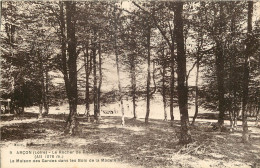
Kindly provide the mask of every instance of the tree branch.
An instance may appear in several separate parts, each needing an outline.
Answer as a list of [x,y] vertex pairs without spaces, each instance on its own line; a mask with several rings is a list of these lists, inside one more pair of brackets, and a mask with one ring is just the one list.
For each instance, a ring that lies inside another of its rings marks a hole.
[[163,30],[159,25],[154,15],[153,15],[149,12],[144,9],[139,5],[133,1],[132,2],[133,4],[140,9],[149,15],[149,16],[154,22],[156,26],[162,35],[163,37],[166,41],[169,46],[170,48],[171,46],[171,45],[170,41],[167,37],[165,32]]
[[201,51],[200,53],[196,53],[200,55],[201,54],[200,58],[199,56],[199,59],[196,60],[193,65],[191,69],[189,70],[187,76],[186,74],[186,78],[187,80],[191,72],[195,66],[202,58],[204,54],[214,49],[214,47],[211,48],[207,50]]

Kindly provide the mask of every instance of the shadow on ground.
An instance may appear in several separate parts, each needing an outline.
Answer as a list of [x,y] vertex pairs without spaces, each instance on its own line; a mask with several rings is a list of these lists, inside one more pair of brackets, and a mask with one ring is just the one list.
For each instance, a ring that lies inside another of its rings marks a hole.
[[[174,121],[174,125],[172,128],[169,122],[151,119],[149,124],[145,124],[143,119],[139,119],[135,120],[130,118],[126,118],[124,127],[120,125],[121,121],[121,117],[103,117],[99,124],[86,122],[81,119],[80,126],[82,130],[81,134],[73,137],[62,133],[65,125],[64,116],[60,115],[49,115],[45,118],[34,122],[16,123],[1,127],[1,145],[12,141],[21,142],[25,141],[28,147],[36,148],[40,146],[50,150],[55,146],[61,149],[82,149],[91,154],[99,154],[115,158],[120,158],[124,162],[133,164],[137,166],[150,167],[198,167],[195,165],[200,165],[202,161],[207,163],[209,167],[220,167],[249,166],[260,162],[260,136],[252,136],[250,145],[241,143],[241,128],[232,133],[228,132],[216,132],[211,129],[206,122],[197,123],[191,130],[192,136],[194,142],[185,146],[178,145],[179,127],[179,121]],[[259,135],[260,129],[254,126],[252,135]],[[31,114],[27,114],[29,119]]]

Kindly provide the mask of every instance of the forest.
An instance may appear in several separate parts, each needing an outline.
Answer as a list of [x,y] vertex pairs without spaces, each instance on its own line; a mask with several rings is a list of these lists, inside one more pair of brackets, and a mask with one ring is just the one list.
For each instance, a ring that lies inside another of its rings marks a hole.
[[[26,142],[28,147],[32,144],[36,143],[35,139],[48,139],[42,143],[47,144],[59,140],[64,148],[84,148],[90,153],[96,153],[121,159],[132,167],[202,167],[191,163],[208,158],[206,167],[260,167],[260,128],[259,124],[260,96],[260,3],[253,1],[199,1],[195,2],[177,1],[34,1],[1,1],[0,39],[1,67],[0,91],[1,95],[1,149],[9,142]],[[64,142],[69,139],[75,143]],[[79,144],[80,139],[86,143]],[[226,160],[223,165],[220,159]],[[214,156],[209,153],[219,153]],[[169,155],[175,159],[169,160]],[[191,158],[182,158],[187,155]]]

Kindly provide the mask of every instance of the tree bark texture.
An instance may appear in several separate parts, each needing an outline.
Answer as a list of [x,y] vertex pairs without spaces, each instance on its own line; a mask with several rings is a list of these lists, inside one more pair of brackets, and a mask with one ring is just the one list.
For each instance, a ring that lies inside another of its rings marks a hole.
[[96,122],[98,119],[98,95],[97,80],[97,54],[96,50],[97,44],[97,39],[96,34],[97,36],[95,29],[94,31],[94,39],[92,43],[93,43],[92,53],[93,59],[93,67],[94,83],[93,93],[94,99],[94,115]]
[[225,92],[224,85],[224,74],[225,76],[224,67],[224,49],[223,33],[223,29],[225,25],[224,20],[224,6],[223,2],[220,2],[219,21],[218,28],[219,30],[217,35],[219,36],[217,40],[216,41],[216,66],[217,80],[218,98],[218,108],[219,112],[218,123],[219,127],[222,127],[224,123],[225,109],[225,100],[224,96]]
[[151,63],[150,58],[150,36],[151,30],[150,25],[148,25],[147,36],[147,78],[146,93],[146,110],[145,123],[147,124],[149,119],[150,109],[150,83],[151,79],[150,68],[150,61]]
[[101,114],[100,116],[101,106],[101,89],[103,76],[102,71],[102,60],[101,49],[101,45],[99,42],[99,47],[98,51],[99,57],[99,78],[98,93],[98,102],[97,100],[98,104],[97,118],[97,122],[101,121],[100,120]]
[[[67,122],[65,133],[68,133],[73,135],[77,134],[78,130],[78,126],[79,124],[77,120],[77,102],[78,98],[77,85],[77,64],[76,59],[77,61],[76,46],[76,40],[75,33],[76,19],[75,15],[76,11],[76,3],[67,1],[65,2],[64,2],[66,6],[66,13],[67,33],[67,37],[68,49],[67,47],[68,55],[68,62],[63,62],[64,65],[67,64],[65,72],[69,71],[68,75],[69,78],[65,80],[65,84],[66,86],[66,81],[68,82],[67,85],[67,94],[69,102],[69,106],[70,112],[68,117]],[[62,52],[66,52],[66,49],[65,51]]]
[[174,42],[172,39],[171,54],[171,75],[170,90],[170,114],[171,122],[171,126],[173,126],[174,116],[173,109],[174,111],[174,101],[173,103],[174,97],[174,93],[175,77],[175,68],[174,70],[175,66],[174,68],[175,61],[174,48]]
[[132,91],[132,95],[133,111],[134,119],[138,118],[137,117],[136,110],[136,76],[135,72],[136,68],[135,70],[136,66],[135,68],[134,56],[130,58],[131,62],[130,69],[131,67],[130,73],[131,71],[131,79]]
[[163,64],[162,79],[162,95],[163,99],[164,113],[164,121],[167,121],[167,113],[166,109],[167,105],[166,102],[167,104],[166,100],[167,102],[166,95],[166,86],[165,81],[166,83],[166,76],[165,78],[166,74],[166,59],[164,53],[164,48],[162,53],[163,55]]
[[184,47],[183,23],[183,2],[176,2],[174,19],[174,23],[176,34],[177,54],[177,64],[178,84],[177,88],[178,96],[178,101],[181,119],[181,128],[180,143],[183,144],[187,144],[191,142],[192,141],[190,132],[188,126],[189,126],[188,113],[188,91],[187,87],[185,83],[186,79],[186,57]]
[[89,45],[88,40],[85,46],[84,60],[85,74],[86,81],[85,86],[85,114],[88,122],[90,119],[90,108],[89,110],[90,103],[90,99],[89,82],[89,78],[91,71],[92,62],[91,58],[92,58],[89,53]]
[[242,141],[246,143],[247,142],[249,141],[249,137],[247,119],[247,113],[246,109],[248,102],[249,83],[249,60],[251,52],[251,48],[252,32],[252,25],[253,7],[253,1],[248,1],[248,14],[247,35],[246,46],[246,50],[244,60],[244,65],[243,84],[243,88],[242,107],[242,116],[243,128]]

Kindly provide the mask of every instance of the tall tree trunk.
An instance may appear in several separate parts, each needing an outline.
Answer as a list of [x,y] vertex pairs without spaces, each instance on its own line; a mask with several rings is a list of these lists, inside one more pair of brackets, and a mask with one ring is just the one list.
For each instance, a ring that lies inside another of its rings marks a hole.
[[247,121],[247,113],[246,109],[248,102],[249,83],[249,61],[251,49],[250,50],[252,44],[251,39],[252,41],[252,24],[253,6],[253,1],[248,1],[248,21],[247,34],[246,49],[244,61],[244,65],[243,84],[243,88],[242,107],[242,113],[243,131],[242,140],[243,142],[247,142],[249,141],[249,137]]
[[94,95],[94,116],[96,121],[98,121],[98,95],[97,80],[97,59],[96,61],[97,57],[96,59],[97,55],[96,50],[97,45],[96,30],[94,30],[94,38],[93,42],[94,44],[92,49],[93,63],[93,67],[94,83],[93,93]]
[[63,76],[65,83],[65,87],[68,99],[70,97],[69,84],[69,78],[67,66],[67,57],[66,50],[67,50],[66,46],[66,42],[65,27],[64,9],[63,4],[64,2],[59,2],[60,8],[60,24],[61,22],[60,26],[61,38],[61,53],[62,69]]
[[224,93],[225,93],[224,86],[224,44],[223,37],[224,19],[224,6],[223,2],[220,2],[220,9],[219,26],[219,30],[218,35],[220,39],[217,39],[216,42],[216,67],[217,79],[218,97],[218,106],[219,112],[218,123],[219,127],[222,127],[224,123],[225,108],[225,104]]
[[[122,89],[120,79],[120,74],[119,59],[118,54],[116,54],[116,60],[117,68],[118,84],[119,92],[120,104],[122,116],[121,121],[121,125],[123,126],[125,125],[124,114],[124,109],[123,100]],[[116,50],[117,52],[117,49]]]
[[199,47],[197,55],[196,71],[196,75],[195,88],[196,86],[195,95],[195,111],[192,123],[191,125],[194,125],[195,123],[195,119],[197,118],[198,112],[198,84],[199,70],[199,61],[200,47]]
[[145,123],[147,124],[148,122],[150,110],[150,83],[151,79],[150,70],[150,36],[151,30],[150,25],[148,25],[147,36],[147,53],[148,51],[147,60],[147,83],[146,88],[147,86],[146,90],[147,88],[146,92],[147,96],[146,105],[146,110]]
[[134,119],[138,118],[137,117],[136,110],[136,78],[135,69],[134,54],[133,57],[130,58],[131,62],[131,71],[130,69],[131,73],[131,79],[132,91],[132,95],[133,111]]
[[99,122],[101,115],[100,117],[101,103],[101,99],[100,101],[101,95],[101,89],[103,76],[102,71],[102,62],[101,49],[101,45],[99,42],[99,51],[98,49],[99,57],[99,78],[98,93],[98,107],[97,118],[97,122]]
[[[195,123],[195,121],[198,115],[198,96],[199,92],[198,85],[199,74],[200,60],[201,50],[203,43],[203,33],[201,29],[203,28],[201,27],[198,33],[197,47],[198,49],[197,48],[196,63],[196,75],[195,88],[196,86],[195,95],[195,111],[192,123],[191,125],[194,125]],[[205,7],[205,3],[203,2],[200,3],[201,8],[199,10],[200,21],[203,22],[202,13],[202,9],[206,8]]]
[[167,121],[167,115],[166,106],[167,108],[166,99],[166,86],[165,82],[166,78],[165,80],[166,76],[165,78],[166,74],[166,59],[164,53],[164,48],[163,50],[163,54],[162,52],[163,56],[163,64],[162,79],[162,95],[163,99],[164,115],[164,121]]
[[36,53],[39,61],[39,67],[40,77],[41,91],[41,95],[39,107],[39,117],[37,117],[41,119],[43,116],[43,111],[45,95],[44,80],[44,75],[43,64],[43,60],[42,60],[40,52],[39,53],[38,49],[36,49]]
[[[231,52],[232,60],[230,64],[231,74],[230,80],[231,84],[231,88],[230,89],[233,94],[233,97],[231,111],[233,118],[229,118],[231,119],[231,131],[236,128],[237,124],[237,119],[239,111],[239,109],[237,103],[237,92],[238,88],[237,81],[238,79],[236,70],[237,68],[237,61],[236,50],[234,42],[234,39],[236,30],[236,15],[234,14],[230,14],[232,15],[231,22]],[[233,7],[235,4],[235,2],[231,2],[231,7]],[[229,11],[230,13],[233,12],[232,8],[229,9],[232,9]]]
[[132,106],[133,118],[135,119],[137,118],[136,109],[136,64],[137,54],[134,50],[138,47],[136,41],[137,40],[133,37],[136,37],[136,31],[134,25],[131,29],[130,36],[131,34],[130,44],[129,46],[132,53],[130,54],[133,54],[129,57],[128,57],[130,62],[130,66],[131,80],[131,86]]
[[[175,43],[175,25],[172,31],[171,29],[172,33],[171,31],[171,44],[170,48],[171,52],[171,65],[170,63],[171,69],[171,73],[170,90],[170,114],[171,122],[171,126],[173,126],[174,116],[174,111],[173,113],[174,107],[174,96],[175,80],[175,53],[174,55],[175,45],[174,47]],[[172,9],[174,9],[174,4],[172,4]],[[174,14],[175,16],[175,11]]]
[[172,39],[171,54],[171,75],[170,90],[170,114],[171,122],[171,126],[173,126],[174,116],[173,112],[174,108],[174,104],[173,99],[174,101],[173,97],[174,99],[174,91],[175,75],[174,77],[175,73],[174,64],[175,64],[174,47],[174,42]]
[[76,117],[77,117],[77,102],[78,98],[77,85],[77,64],[76,59],[77,61],[76,46],[76,40],[75,33],[76,19],[75,15],[76,11],[76,3],[67,1],[65,2],[66,8],[66,14],[67,28],[67,32],[68,50],[67,48],[69,58],[68,59],[69,80],[69,95],[68,95],[70,110],[69,116],[67,122],[67,127],[65,132],[68,133],[73,134],[71,135],[77,134],[78,130],[78,126],[79,124]]
[[49,111],[49,99],[48,95],[49,89],[49,77],[47,67],[45,70],[45,87],[44,102],[44,110],[45,108],[44,112],[45,110],[44,114],[47,115],[48,115]]
[[124,126],[125,124],[124,116],[124,112],[123,97],[121,84],[120,79],[120,73],[119,58],[118,50],[117,45],[117,20],[119,16],[117,16],[116,11],[115,13],[116,9],[114,9],[114,15],[115,19],[114,28],[115,32],[114,39],[114,45],[115,51],[116,61],[117,71],[118,83],[119,93],[120,103],[122,116],[121,121],[121,125]]
[[187,87],[185,83],[186,79],[186,57],[184,47],[183,23],[183,2],[176,2],[174,19],[174,23],[176,34],[177,54],[177,64],[178,84],[177,90],[178,94],[178,101],[181,119],[181,130],[180,143],[183,144],[187,144],[191,142],[192,141],[190,132],[188,127],[189,123],[188,116],[188,104],[187,106],[188,100],[188,92]]
[[90,100],[89,95],[90,97],[89,86],[89,79],[91,63],[92,60],[89,57],[89,45],[88,40],[85,46],[85,50],[86,50],[84,54],[84,60],[85,76],[86,80],[85,87],[85,114],[87,118],[87,121],[89,121],[90,117],[90,109],[89,111]]

